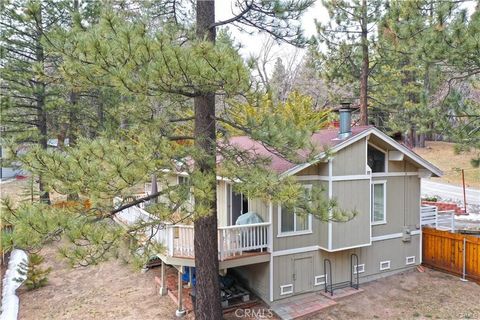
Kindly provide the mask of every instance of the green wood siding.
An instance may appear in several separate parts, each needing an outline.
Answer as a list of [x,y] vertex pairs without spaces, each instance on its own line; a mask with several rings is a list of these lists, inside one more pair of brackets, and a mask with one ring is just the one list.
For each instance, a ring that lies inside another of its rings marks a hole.
[[415,230],[419,224],[420,206],[420,179],[416,176],[404,176],[402,177],[383,177],[373,178],[372,181],[381,180],[386,180],[386,190],[387,194],[386,207],[386,218],[387,222],[386,224],[376,225],[372,226],[372,237],[402,232],[404,226],[409,226],[411,230]]
[[359,214],[354,218],[347,222],[333,222],[332,235],[332,250],[349,247],[370,244],[370,207],[369,203],[370,191],[370,180],[354,180],[352,181],[339,181],[333,182],[333,197],[337,199],[340,207],[345,210],[356,210]]
[[356,175],[361,175],[366,174],[366,142],[365,138],[360,140],[334,154],[333,163],[333,176]]
[[328,163],[326,162],[320,162],[318,163],[310,166],[301,171],[296,174],[297,176],[314,175],[324,176],[328,176]]
[[[321,276],[325,273],[323,263],[325,258],[331,259],[332,265],[332,274],[333,284],[350,280],[350,256],[353,252],[359,256],[359,264],[365,264],[365,271],[359,274],[360,278],[360,283],[380,278],[391,274],[410,269],[420,263],[420,235],[414,235],[410,242],[403,242],[401,238],[373,242],[371,246],[330,253],[322,250],[317,250],[309,252],[273,257],[274,266],[273,283],[273,293],[274,301],[292,296],[295,294],[284,295],[280,295],[280,285],[294,284],[293,277],[293,261],[299,258],[312,257],[313,261],[313,272],[310,270],[310,276],[313,282],[313,286],[312,291],[324,290],[324,285],[315,285],[315,276]],[[390,260],[390,270],[380,271],[380,262]],[[415,265],[406,265],[406,257],[415,256]]]
[[269,262],[265,263],[262,263],[239,267],[233,269],[234,271],[241,279],[246,286],[262,299],[265,301],[269,301],[270,298],[269,293],[269,276],[270,272],[269,267]]
[[389,172],[417,172],[418,168],[416,165],[411,162],[412,161],[406,160],[408,161],[389,161],[388,164],[388,168]]

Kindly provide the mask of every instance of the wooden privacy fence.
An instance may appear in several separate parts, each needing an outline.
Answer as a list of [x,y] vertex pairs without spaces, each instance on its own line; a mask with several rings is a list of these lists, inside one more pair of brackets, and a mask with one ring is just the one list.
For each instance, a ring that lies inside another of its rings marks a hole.
[[447,232],[424,227],[422,231],[423,233],[423,243],[422,247],[423,263],[426,265],[460,275],[465,271],[466,277],[476,281],[480,281],[480,238],[474,236]]

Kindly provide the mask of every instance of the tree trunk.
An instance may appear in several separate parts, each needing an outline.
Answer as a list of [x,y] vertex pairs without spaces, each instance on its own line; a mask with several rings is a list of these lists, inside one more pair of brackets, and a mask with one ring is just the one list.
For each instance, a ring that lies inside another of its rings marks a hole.
[[360,114],[359,125],[368,125],[368,83],[369,63],[368,40],[368,23],[367,8],[367,4],[366,0],[362,0],[361,34],[362,62],[360,76]]
[[417,147],[424,148],[425,148],[426,144],[425,145],[426,138],[426,134],[424,133],[420,133],[418,137],[418,143]]
[[410,129],[410,131],[409,138],[410,142],[409,146],[412,148],[416,147],[416,130],[414,126],[413,125]]
[[[151,187],[150,194],[156,194],[158,191],[158,185],[157,178],[156,174],[152,174],[151,177]],[[153,203],[157,203],[158,202],[158,198],[155,198],[151,200]]]
[[77,138],[76,133],[76,126],[78,121],[77,116],[78,94],[72,90],[69,95],[70,102],[69,119],[69,129],[68,133],[69,145],[73,147],[76,143]]
[[[219,266],[218,257],[218,245],[216,199],[215,191],[208,204],[210,208],[210,214],[196,219],[194,223],[194,241],[196,276],[196,294],[195,315],[197,320],[223,319],[222,313],[218,275]],[[216,147],[215,94],[211,92],[199,92],[198,96],[194,98],[195,120],[195,146],[201,150],[203,154],[195,158],[195,165],[206,177],[211,184],[211,189],[216,190]],[[214,1],[197,0],[196,7],[197,38],[215,42],[215,29],[208,27],[215,22],[215,5]]]
[[[39,143],[43,149],[47,149],[48,145],[47,118],[45,101],[46,93],[46,85],[42,80],[35,83],[35,92],[37,115],[37,128],[40,134]],[[37,22],[36,46],[35,55],[36,61],[41,64],[44,69],[45,58],[43,46],[41,42],[41,37],[43,36],[42,21],[42,9],[40,9],[38,13]],[[41,175],[39,177],[39,192],[40,201],[45,203],[50,204],[50,200],[49,193],[45,191],[45,183]]]
[[105,119],[104,109],[103,102],[100,102],[97,107],[97,111],[98,123],[95,129],[95,131],[93,135],[94,136],[98,135],[98,133],[104,129],[104,125]]

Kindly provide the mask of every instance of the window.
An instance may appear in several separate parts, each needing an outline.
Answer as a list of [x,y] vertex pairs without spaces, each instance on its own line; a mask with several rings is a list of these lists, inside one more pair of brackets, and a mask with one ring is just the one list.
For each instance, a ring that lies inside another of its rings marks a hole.
[[[181,185],[188,186],[190,182],[189,179],[189,177],[185,176],[177,176],[178,178],[178,185]],[[186,199],[187,203],[192,204],[193,204],[193,195],[192,190],[189,189],[188,194],[188,198]]]
[[372,224],[379,224],[386,223],[386,181],[376,181],[372,182],[371,189],[371,218]]
[[357,274],[365,272],[365,264],[362,264],[358,265],[354,265],[354,274]]
[[306,231],[309,230],[309,215],[299,215],[295,214],[295,208],[289,209],[282,207],[281,210],[281,233],[296,232]]
[[369,166],[373,173],[380,172],[385,172],[385,163],[386,157],[385,153],[377,149],[370,145],[368,145],[367,162],[368,166]]
[[[280,207],[280,233],[304,233],[311,232],[311,214],[296,214],[296,209],[292,208]],[[312,185],[305,185],[306,190],[310,190]]]
[[178,184],[182,185],[186,185],[190,182],[188,182],[188,177],[182,176],[178,176]]
[[390,261],[383,261],[381,262],[380,263],[380,271],[387,270],[391,269],[390,268]]

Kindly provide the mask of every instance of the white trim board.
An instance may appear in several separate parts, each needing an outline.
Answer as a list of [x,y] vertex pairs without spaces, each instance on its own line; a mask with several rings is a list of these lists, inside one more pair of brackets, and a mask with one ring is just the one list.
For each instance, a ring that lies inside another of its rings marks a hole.
[[382,172],[378,173],[372,173],[372,177],[374,178],[379,177],[395,177],[412,176],[417,176],[418,174],[418,172]]
[[[362,180],[366,180],[370,179],[370,175],[364,174],[366,175],[348,175],[336,176],[332,176],[332,181],[343,181]],[[296,180],[301,181],[329,181],[329,176],[328,176],[306,175],[304,176],[296,176]]]
[[358,248],[363,247],[371,246],[372,242],[370,241],[369,243],[356,245],[355,246],[343,247],[334,249],[326,250],[329,252],[334,252],[346,250]]
[[[329,159],[328,164],[328,175],[329,173],[328,180],[328,198],[330,201],[333,197],[333,182],[332,178],[333,174],[333,159]],[[328,214],[329,218],[328,225],[328,231],[327,246],[329,250],[331,250],[333,242],[333,225],[332,221],[333,213],[331,209],[330,209]]]
[[[379,236],[372,237],[371,241],[373,242],[378,241],[394,239],[403,237],[403,233],[393,233],[395,234],[390,234]],[[420,230],[415,230],[410,232],[411,235],[420,235]]]
[[[308,229],[304,230],[296,231],[288,231],[282,232],[282,207],[281,203],[278,204],[277,213],[277,233],[276,238],[295,236],[304,235],[313,233],[313,221],[312,214],[308,214],[307,219],[308,217]],[[294,210],[294,229],[296,229],[297,223],[297,216],[295,213],[295,207]],[[310,187],[311,189],[311,185],[302,185],[305,187]]]
[[281,250],[272,252],[272,254],[271,255],[275,257],[289,255],[293,254],[304,253],[313,251],[322,250],[329,252],[334,252],[346,250],[363,247],[370,246],[371,246],[372,242],[370,242],[366,244],[355,245],[357,246],[346,247],[334,249],[328,249],[317,245],[305,247],[300,247],[298,248]]
[[281,256],[293,254],[309,252],[314,251],[316,251],[320,249],[320,247],[316,245],[315,246],[303,247],[298,248],[281,250],[272,252],[272,256],[277,257],[277,256]]
[[367,164],[368,162],[368,146],[370,146],[378,151],[382,152],[384,155],[384,171],[387,172],[389,171],[388,164],[388,151],[381,148],[374,144],[369,141],[367,143]]
[[269,201],[269,219],[270,223],[268,236],[269,240],[269,249],[270,253],[273,253],[270,255],[269,272],[269,296],[270,302],[273,302],[274,296],[273,298],[274,293],[273,278],[274,268],[273,263],[274,265],[273,252],[273,205],[271,201]]
[[[406,147],[397,142],[393,139],[388,136],[375,127],[371,127],[356,135],[352,137],[346,139],[340,143],[332,147],[328,152],[332,153],[336,152],[366,137],[368,137],[372,134],[379,138],[392,147],[403,153],[416,163],[427,169],[433,173],[438,176],[442,176],[443,172],[438,168],[431,163],[422,158]],[[316,156],[314,160],[310,162],[298,165],[284,172],[280,175],[281,177],[293,175],[306,168],[325,159],[327,153],[323,152]]]
[[[403,233],[396,233],[390,234],[380,236],[372,237],[371,241],[370,243],[347,247],[330,250],[323,247],[317,245],[305,247],[300,247],[298,248],[281,250],[272,252],[272,256],[274,257],[287,255],[300,253],[304,253],[319,250],[323,250],[328,252],[332,252],[357,248],[362,247],[369,246],[373,243],[371,242],[386,240],[401,238],[403,237]],[[411,232],[411,235],[419,235],[421,230],[415,230]]]
[[[387,224],[387,181],[385,180],[371,180],[370,185],[370,217],[371,225],[378,225]],[[373,186],[378,184],[379,185],[383,185],[383,220],[379,221],[372,221],[374,216],[374,214],[373,209],[374,209],[372,201],[374,196],[374,193],[372,193],[372,189],[375,187]]]

